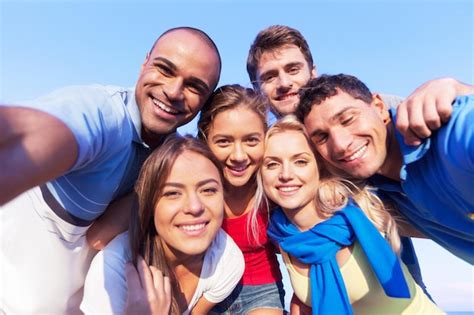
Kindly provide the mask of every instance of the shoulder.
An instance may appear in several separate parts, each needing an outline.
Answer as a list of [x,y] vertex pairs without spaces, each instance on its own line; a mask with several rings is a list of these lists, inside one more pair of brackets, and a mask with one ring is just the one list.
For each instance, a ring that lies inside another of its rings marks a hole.
[[128,242],[128,232],[119,235],[94,257],[86,277],[84,287],[84,294],[81,306],[81,310],[87,313],[121,313],[125,304],[127,289],[127,285],[125,275],[125,263],[130,260],[130,252]]
[[243,255],[240,249],[229,235],[223,230],[220,228],[215,238],[206,254],[206,258],[208,258],[211,265],[217,265],[225,261],[230,260],[235,260],[238,265],[241,261],[244,265],[243,259]]
[[201,275],[203,294],[206,299],[213,303],[217,303],[225,299],[231,293],[242,277],[245,267],[244,257],[242,253],[231,237],[226,234],[223,230],[219,230],[218,234],[206,254]]

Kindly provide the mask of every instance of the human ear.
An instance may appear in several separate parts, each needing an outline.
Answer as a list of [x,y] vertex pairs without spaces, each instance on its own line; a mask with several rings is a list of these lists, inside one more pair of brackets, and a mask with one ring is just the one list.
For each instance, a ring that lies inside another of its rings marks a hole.
[[389,113],[388,109],[379,93],[373,93],[372,95],[372,99],[371,106],[373,106],[377,112],[384,123],[386,125],[390,123],[391,121],[391,117]]

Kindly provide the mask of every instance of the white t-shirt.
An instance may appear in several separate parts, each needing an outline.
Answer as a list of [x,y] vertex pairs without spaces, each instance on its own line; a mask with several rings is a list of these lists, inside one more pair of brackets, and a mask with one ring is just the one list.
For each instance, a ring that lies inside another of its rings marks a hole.
[[[125,275],[125,263],[131,260],[128,233],[126,232],[119,235],[94,257],[85,282],[83,300],[80,307],[85,314],[123,314],[126,302],[127,286]],[[185,314],[190,312],[202,295],[211,303],[218,303],[225,299],[233,290],[241,278],[245,267],[244,259],[240,250],[231,238],[221,228],[205,255],[198,285]]]

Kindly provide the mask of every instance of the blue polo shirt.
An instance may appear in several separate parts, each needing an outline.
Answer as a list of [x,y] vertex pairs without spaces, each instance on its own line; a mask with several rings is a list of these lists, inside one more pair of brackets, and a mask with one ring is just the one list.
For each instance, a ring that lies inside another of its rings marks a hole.
[[[458,97],[454,102],[452,116],[449,122],[441,128],[419,146],[406,146],[401,135],[397,130],[396,134],[403,157],[403,165],[400,172],[401,183],[379,175],[375,175],[371,179],[372,184],[377,186],[383,197],[390,198],[398,207],[400,212],[419,230],[455,255],[474,265],[474,95]],[[391,114],[395,119],[395,110],[391,110]]]
[[143,162],[149,154],[149,148],[142,140],[140,135],[141,125],[140,113],[136,104],[134,90],[111,86],[91,85],[93,86],[75,86],[67,87],[31,101],[23,102],[21,106],[38,109],[56,117],[66,124],[75,136],[78,146],[78,158],[70,170],[66,174],[47,183],[48,188],[59,203],[71,214],[81,219],[90,221],[102,214],[111,201],[127,192],[131,191]]

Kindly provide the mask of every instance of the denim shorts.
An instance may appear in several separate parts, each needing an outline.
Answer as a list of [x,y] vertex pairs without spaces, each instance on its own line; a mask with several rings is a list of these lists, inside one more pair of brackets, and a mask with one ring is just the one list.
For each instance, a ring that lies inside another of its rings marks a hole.
[[259,285],[245,285],[239,284],[227,298],[218,304],[211,310],[211,314],[246,314],[251,311],[262,308],[267,308],[280,310],[284,311],[284,297],[285,293],[282,282],[280,281],[274,283]]

